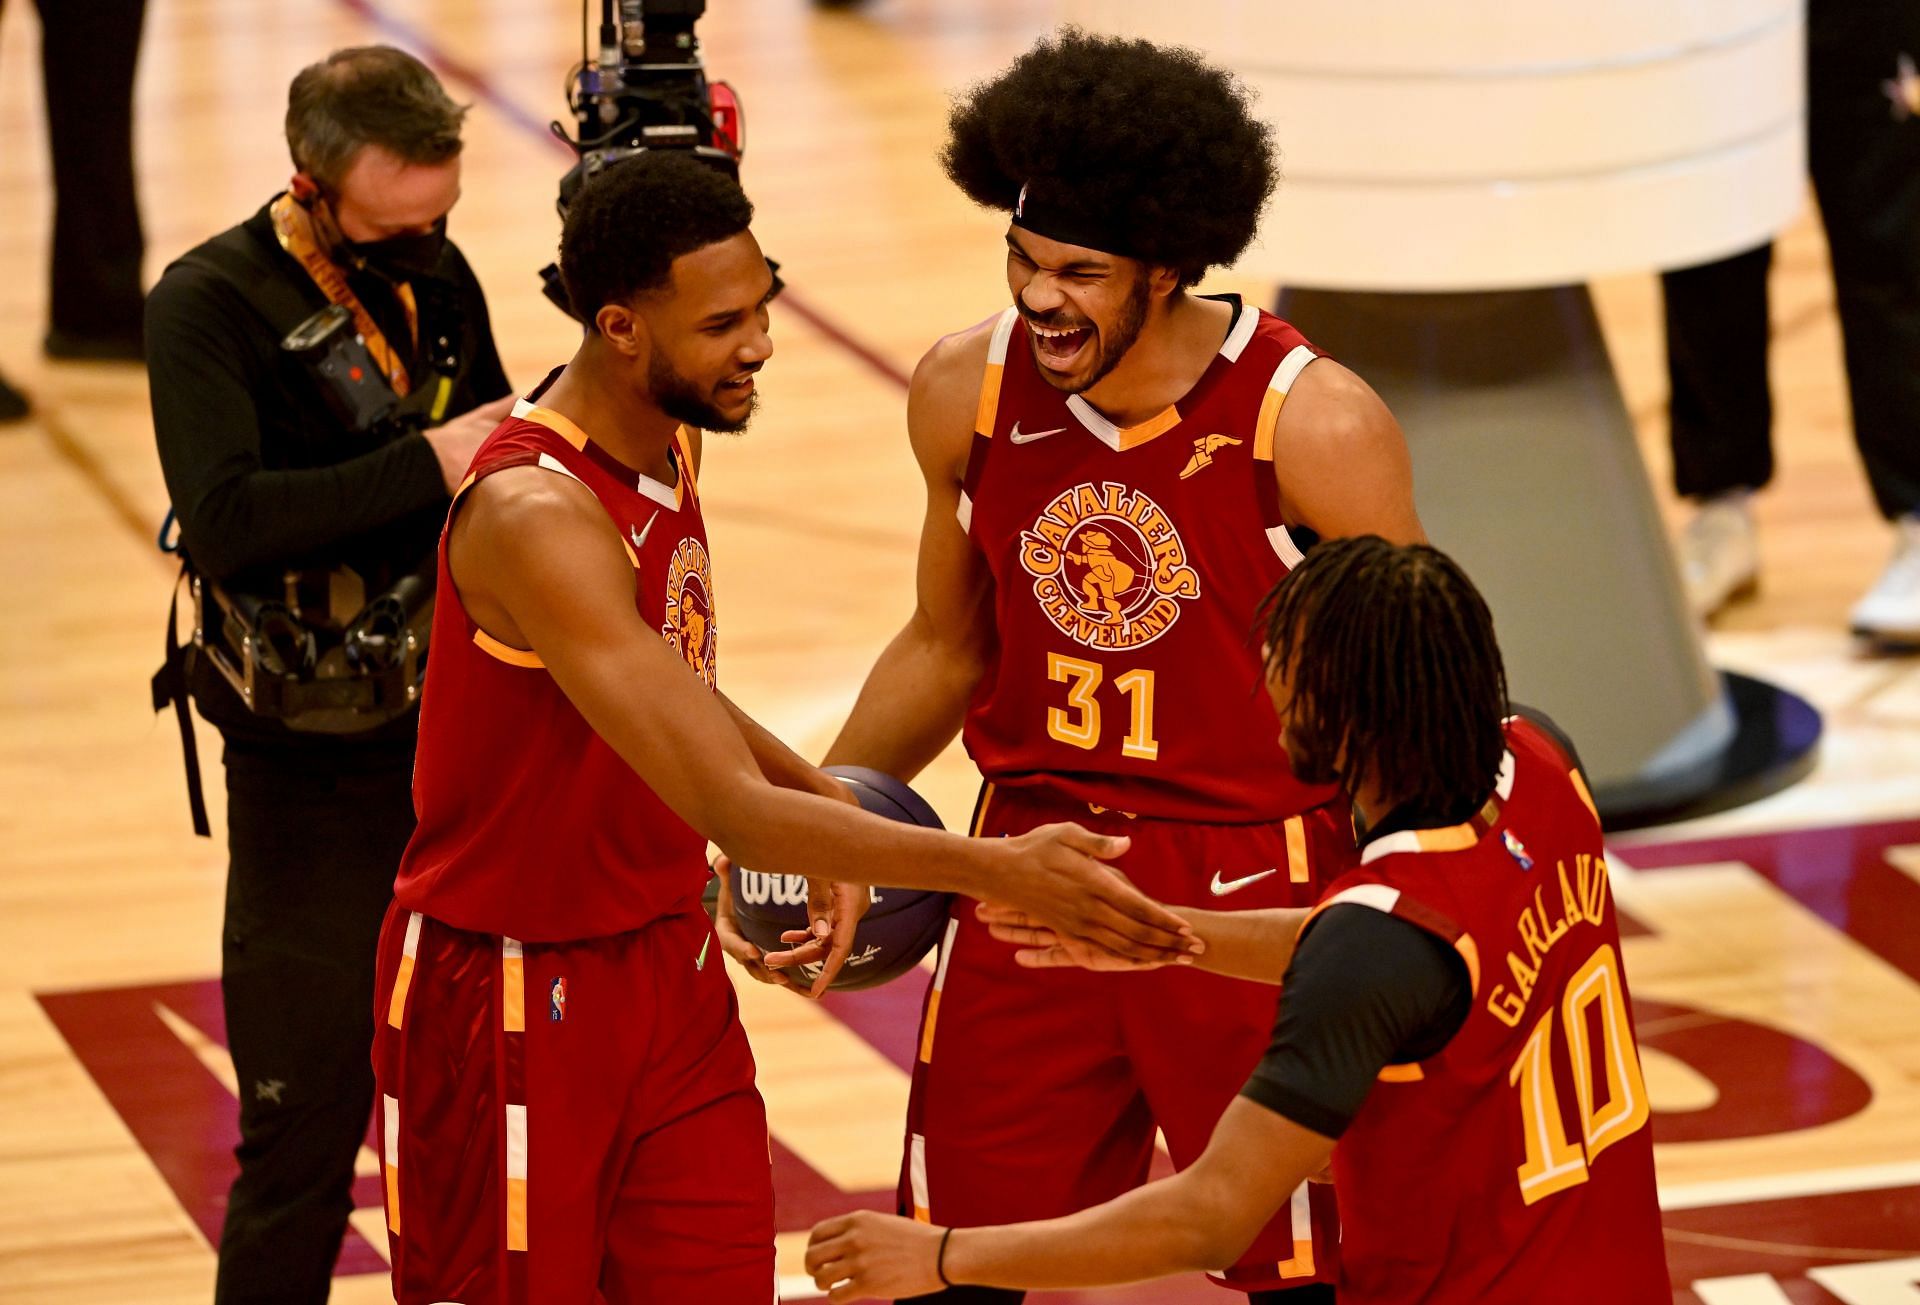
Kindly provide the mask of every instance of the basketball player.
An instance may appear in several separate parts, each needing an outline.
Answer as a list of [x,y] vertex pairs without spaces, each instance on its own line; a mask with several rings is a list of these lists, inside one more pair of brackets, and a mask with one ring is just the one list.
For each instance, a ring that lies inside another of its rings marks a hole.
[[[929,1291],[947,1282],[1040,1288],[1120,1283],[1231,1261],[1301,1180],[1331,1162],[1344,1222],[1341,1305],[1535,1305],[1646,1305],[1671,1301],[1655,1187],[1648,1100],[1638,1059],[1598,820],[1572,750],[1549,725],[1506,714],[1502,666],[1486,605],[1455,565],[1435,550],[1357,538],[1321,544],[1280,587],[1268,621],[1270,688],[1296,775],[1337,782],[1363,839],[1313,912],[1186,913],[1210,945],[1201,966],[1282,986],[1271,1047],[1220,1122],[1202,1158],[1178,1175],[1074,1216],[1012,1227],[952,1230],[867,1213],[827,1220],[815,1228],[806,1266],[835,1302]],[[1089,958],[1081,947],[1000,910],[995,936],[1027,945],[1021,961],[1042,968]]]
[[[1192,293],[1209,266],[1232,264],[1251,239],[1276,179],[1273,143],[1236,83],[1189,52],[1068,31],[1039,45],[956,106],[944,158],[949,175],[974,201],[1012,213],[1004,247],[1012,306],[996,318],[935,344],[914,373],[908,429],[928,486],[915,615],[880,658],[828,759],[912,777],[960,730],[986,781],[973,829],[984,837],[1012,836],[1066,818],[1133,841],[1122,869],[1149,894],[1176,906],[1269,907],[1310,904],[1322,886],[1298,816],[1330,793],[1291,774],[1260,684],[1253,624],[1259,602],[1314,538],[1371,532],[1398,540],[1421,539],[1403,436],[1373,391],[1284,323],[1235,298]],[[1160,1128],[1177,1165],[1192,1164],[1266,1044],[1276,998],[1270,988],[1182,969],[1135,976],[1023,971],[959,902],[927,1007],[911,1097],[900,1209],[958,1227],[1067,1214],[1144,1182]],[[1302,1190],[1224,1279],[1254,1293],[1306,1283],[1289,1305],[1326,1297],[1336,1243],[1329,1192]],[[1010,1297],[956,1292],[948,1304]]]
[[699,429],[739,431],[755,407],[754,376],[769,355],[770,269],[747,227],[752,209],[735,183],[687,155],[667,151],[624,162],[585,188],[569,210],[559,259],[570,299],[590,325],[579,351],[480,446],[442,537],[433,680],[424,708],[415,792],[420,824],[403,860],[378,955],[375,1060],[394,1289],[401,1304],[541,1305],[598,1300],[669,1305],[764,1305],[774,1294],[771,1180],[765,1119],[734,1000],[699,902],[708,839],[768,871],[1016,896],[1064,929],[1143,957],[1180,948],[1185,925],[1101,867],[1126,842],[1062,824],[999,846],[876,819],[715,693],[714,588],[697,490]]

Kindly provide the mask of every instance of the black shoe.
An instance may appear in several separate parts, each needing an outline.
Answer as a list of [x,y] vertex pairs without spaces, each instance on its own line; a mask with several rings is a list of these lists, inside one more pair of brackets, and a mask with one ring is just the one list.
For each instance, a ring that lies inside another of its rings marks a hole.
[[9,423],[23,420],[31,411],[27,397],[9,384],[4,377],[0,375],[0,423]]
[[52,359],[75,361],[144,362],[144,349],[141,335],[137,330],[130,334],[83,334],[54,328],[49,330],[44,340],[44,353]]

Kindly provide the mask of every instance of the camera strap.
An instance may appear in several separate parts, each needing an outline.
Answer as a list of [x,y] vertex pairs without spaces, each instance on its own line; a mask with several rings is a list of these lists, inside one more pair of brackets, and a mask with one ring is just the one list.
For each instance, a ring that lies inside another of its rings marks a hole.
[[153,710],[157,713],[171,705],[175,711],[182,741],[189,801],[194,831],[200,837],[210,837],[210,824],[204,797],[202,776],[189,702],[188,667],[194,652],[193,646],[180,644],[177,632],[177,613],[180,585],[190,574],[189,565],[183,560],[181,572],[176,578],[167,619],[164,662],[151,681]]
[[[346,280],[345,274],[322,250],[313,228],[312,214],[289,193],[282,194],[269,206],[269,213],[279,245],[297,260],[329,301],[348,310],[370,355],[398,396],[407,396],[411,382],[405,364]],[[404,282],[395,284],[395,292],[404,310],[410,331],[418,338],[418,311],[412,287]]]

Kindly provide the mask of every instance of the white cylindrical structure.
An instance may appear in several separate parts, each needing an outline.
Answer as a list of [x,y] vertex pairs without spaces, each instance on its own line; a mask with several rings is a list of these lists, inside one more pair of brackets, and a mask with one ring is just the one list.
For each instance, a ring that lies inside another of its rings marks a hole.
[[1090,28],[1190,46],[1236,71],[1255,92],[1283,153],[1283,187],[1240,270],[1290,284],[1363,291],[1473,291],[1580,283],[1602,274],[1696,264],[1765,242],[1794,218],[1804,194],[1804,56],[1799,0],[1336,0],[1065,0],[1066,15]]

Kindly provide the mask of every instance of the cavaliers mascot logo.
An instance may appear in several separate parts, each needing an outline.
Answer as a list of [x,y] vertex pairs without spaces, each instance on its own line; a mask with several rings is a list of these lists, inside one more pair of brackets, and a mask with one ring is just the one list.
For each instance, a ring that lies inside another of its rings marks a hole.
[[1035,578],[1034,595],[1059,630],[1086,647],[1111,650],[1138,648],[1156,640],[1177,622],[1183,602],[1200,597],[1200,579],[1187,561],[1179,534],[1165,511],[1143,493],[1109,481],[1100,485],[1082,484],[1059,494],[1021,538],[1021,565]]
[[717,634],[709,556],[701,540],[686,537],[678,544],[669,565],[662,635],[670,647],[674,648],[710,689],[716,687]]

